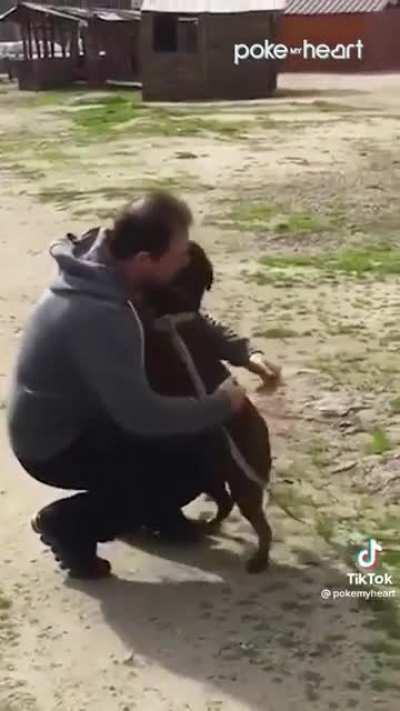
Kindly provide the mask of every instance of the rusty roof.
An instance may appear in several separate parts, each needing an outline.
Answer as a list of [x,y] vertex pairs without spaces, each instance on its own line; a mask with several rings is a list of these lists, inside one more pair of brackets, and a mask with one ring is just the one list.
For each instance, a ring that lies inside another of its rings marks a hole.
[[389,0],[288,0],[285,14],[300,14],[304,15],[323,14],[346,13],[361,13],[378,12],[382,11],[388,6],[394,3]]
[[142,7],[142,12],[150,11],[168,13],[179,13],[202,14],[206,13],[219,14],[225,13],[230,14],[263,11],[283,11],[287,4],[287,0],[143,0]]

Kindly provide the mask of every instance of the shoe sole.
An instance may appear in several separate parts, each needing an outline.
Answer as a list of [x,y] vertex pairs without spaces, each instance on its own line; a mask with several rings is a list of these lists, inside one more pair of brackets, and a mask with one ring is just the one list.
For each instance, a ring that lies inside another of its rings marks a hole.
[[96,558],[97,568],[95,566],[92,570],[76,567],[70,565],[64,560],[57,540],[45,533],[40,525],[39,516],[37,515],[31,519],[31,529],[40,537],[40,541],[52,551],[53,555],[61,570],[68,571],[69,577],[77,579],[99,579],[111,576],[111,566],[108,561],[100,558]]

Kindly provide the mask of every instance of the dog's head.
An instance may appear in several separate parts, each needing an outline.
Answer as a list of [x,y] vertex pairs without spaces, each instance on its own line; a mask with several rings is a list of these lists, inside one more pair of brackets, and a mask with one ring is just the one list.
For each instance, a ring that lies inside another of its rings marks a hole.
[[154,290],[148,294],[148,300],[150,304],[155,311],[157,316],[161,316],[168,313],[178,313],[186,311],[199,311],[205,291],[210,290],[214,280],[214,274],[212,265],[205,252],[201,246],[192,240],[189,244],[189,264],[181,270],[170,285],[164,289]]
[[178,289],[191,305],[190,310],[197,311],[199,310],[205,291],[210,290],[214,280],[214,274],[212,265],[204,250],[198,243],[191,241],[189,244],[189,264],[178,273],[173,282],[172,288]]

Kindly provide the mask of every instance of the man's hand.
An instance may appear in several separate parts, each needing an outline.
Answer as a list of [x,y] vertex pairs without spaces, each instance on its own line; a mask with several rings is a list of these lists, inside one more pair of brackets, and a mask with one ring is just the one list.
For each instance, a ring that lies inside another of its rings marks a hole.
[[245,390],[239,385],[231,378],[227,378],[218,388],[217,391],[225,393],[228,397],[230,401],[232,410],[235,414],[240,411],[243,405],[245,400],[246,394]]
[[253,373],[258,375],[261,379],[265,388],[270,392],[272,392],[278,388],[281,383],[281,368],[267,361],[261,353],[254,353],[250,358],[248,366],[248,370]]

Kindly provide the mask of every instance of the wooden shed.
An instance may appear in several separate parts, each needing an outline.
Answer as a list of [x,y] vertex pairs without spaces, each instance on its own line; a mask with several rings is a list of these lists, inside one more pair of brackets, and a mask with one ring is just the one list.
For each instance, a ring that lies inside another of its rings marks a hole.
[[268,40],[275,41],[279,16],[286,4],[285,0],[144,0],[142,6],[141,33],[142,82],[144,99],[167,101],[221,99],[234,100],[259,98],[271,95],[276,87],[278,64],[276,60],[249,59],[238,64],[234,63],[234,46],[239,43],[250,47]]
[[107,80],[138,81],[140,72],[139,45],[140,11],[113,9],[109,8],[92,10],[80,8],[21,2],[2,16],[0,22],[11,21],[19,26],[24,48],[24,60],[14,63],[20,89],[38,90],[61,87],[78,80],[87,81],[90,86],[102,86]]
[[[14,42],[19,40],[18,31],[17,27],[11,22],[6,23],[7,22],[0,24],[0,42]],[[13,0],[0,0],[0,16],[7,12],[14,4]]]
[[[280,71],[289,72],[357,72],[398,71],[400,67],[400,0],[288,0],[285,13],[282,17],[279,38],[284,45],[292,49],[304,46],[304,41],[308,42],[308,57],[302,53],[290,53]],[[318,55],[327,51],[322,49],[319,53],[313,51],[310,46],[326,45],[333,50],[339,46],[336,59],[330,55],[322,59]],[[348,46],[360,41],[359,50]]]

